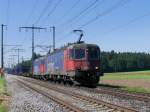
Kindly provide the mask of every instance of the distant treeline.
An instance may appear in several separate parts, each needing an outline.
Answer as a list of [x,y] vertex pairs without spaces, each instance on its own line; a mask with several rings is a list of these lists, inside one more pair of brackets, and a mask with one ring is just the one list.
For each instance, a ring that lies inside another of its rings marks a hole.
[[[149,69],[150,71],[150,54],[142,53],[133,53],[129,52],[125,53],[117,53],[113,51],[109,52],[101,52],[101,61],[102,61],[101,65],[103,72],[115,72],[132,71],[143,70],[147,70]],[[31,68],[31,60],[26,60],[28,61],[24,61],[18,65],[14,66],[17,67],[20,71],[20,66],[22,69],[22,71],[30,72]],[[39,58],[37,57],[41,57],[41,55],[37,54],[35,54],[34,59]]]
[[129,52],[123,53],[117,53],[113,51],[109,52],[101,52],[102,66],[103,71],[106,72],[113,72],[128,71],[146,70],[150,69],[150,54],[144,53],[133,53]]

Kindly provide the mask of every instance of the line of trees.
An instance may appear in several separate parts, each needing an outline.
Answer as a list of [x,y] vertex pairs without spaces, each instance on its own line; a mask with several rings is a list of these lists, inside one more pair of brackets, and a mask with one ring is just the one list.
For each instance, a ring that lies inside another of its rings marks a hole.
[[103,71],[106,72],[113,72],[128,71],[146,70],[150,70],[150,54],[146,53],[133,53],[129,52],[123,53],[117,53],[113,51],[109,52],[101,52],[102,66]]
[[[31,66],[32,62],[30,58],[29,60],[22,61],[22,62],[14,66],[15,67],[11,70],[8,71],[15,73],[13,74],[18,73],[31,73]],[[34,60],[42,56],[39,54],[34,53],[34,57],[33,55],[34,59]]]
[[[103,72],[120,72],[129,71],[146,70],[150,70],[150,54],[144,53],[133,53],[129,52],[123,53],[118,53],[113,51],[109,52],[103,52],[105,51],[101,52],[101,64]],[[22,61],[24,62],[20,63],[18,68],[16,64],[16,66],[20,71],[20,67],[21,67],[23,71],[27,71],[30,72],[31,68],[31,60],[26,60],[28,61]],[[35,54],[34,59],[39,58],[37,57],[41,57],[41,55],[37,54]]]

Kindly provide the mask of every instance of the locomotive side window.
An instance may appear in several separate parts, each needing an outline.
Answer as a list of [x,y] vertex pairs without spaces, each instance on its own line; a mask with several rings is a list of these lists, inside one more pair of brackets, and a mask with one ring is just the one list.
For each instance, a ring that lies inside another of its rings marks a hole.
[[89,48],[88,51],[88,55],[89,59],[96,60],[94,59],[99,59],[100,58],[100,54],[99,49],[95,48]]
[[69,55],[70,59],[84,59],[85,57],[85,50],[83,49],[70,49],[69,51]]
[[74,59],[74,49],[70,49],[69,52],[69,57],[70,59]]

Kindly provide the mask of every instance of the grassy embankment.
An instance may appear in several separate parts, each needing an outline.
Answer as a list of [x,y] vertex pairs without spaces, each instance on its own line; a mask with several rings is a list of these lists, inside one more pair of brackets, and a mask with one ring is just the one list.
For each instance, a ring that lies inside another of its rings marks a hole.
[[7,102],[8,104],[7,97],[6,87],[6,83],[5,79],[0,77],[0,112],[7,112],[8,111],[8,107]]
[[129,91],[130,92],[144,92],[148,93],[146,92],[150,93],[150,70],[146,71],[142,71],[132,72],[126,72],[110,73],[105,73],[103,77],[101,77],[101,81],[102,85],[100,86],[107,86],[112,87],[116,88],[115,87],[120,89]]

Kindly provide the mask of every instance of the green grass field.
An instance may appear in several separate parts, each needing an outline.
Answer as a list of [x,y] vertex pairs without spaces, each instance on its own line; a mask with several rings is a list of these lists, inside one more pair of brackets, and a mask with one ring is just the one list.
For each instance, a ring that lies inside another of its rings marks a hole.
[[120,80],[124,79],[122,80],[130,79],[128,80],[133,79],[149,79],[150,81],[150,70],[146,71],[142,71],[132,72],[125,72],[111,73],[106,73],[103,75],[105,76],[100,78],[103,80],[107,79],[116,80]]
[[131,92],[143,92],[150,93],[150,70],[146,70],[148,71],[140,71],[130,72],[126,72],[110,73],[105,73],[103,77],[101,77],[102,86],[104,83],[104,85],[112,87],[117,87],[119,89],[125,90]]
[[8,112],[8,108],[7,105],[3,104],[0,104],[0,112]]
[[[4,95],[7,95],[6,88],[6,82],[4,78],[0,78],[0,96],[2,99]],[[0,112],[7,112],[8,110],[8,108],[6,104],[4,103],[2,102],[4,101],[0,101]]]
[[6,92],[6,83],[4,78],[0,78],[0,94],[5,94]]

